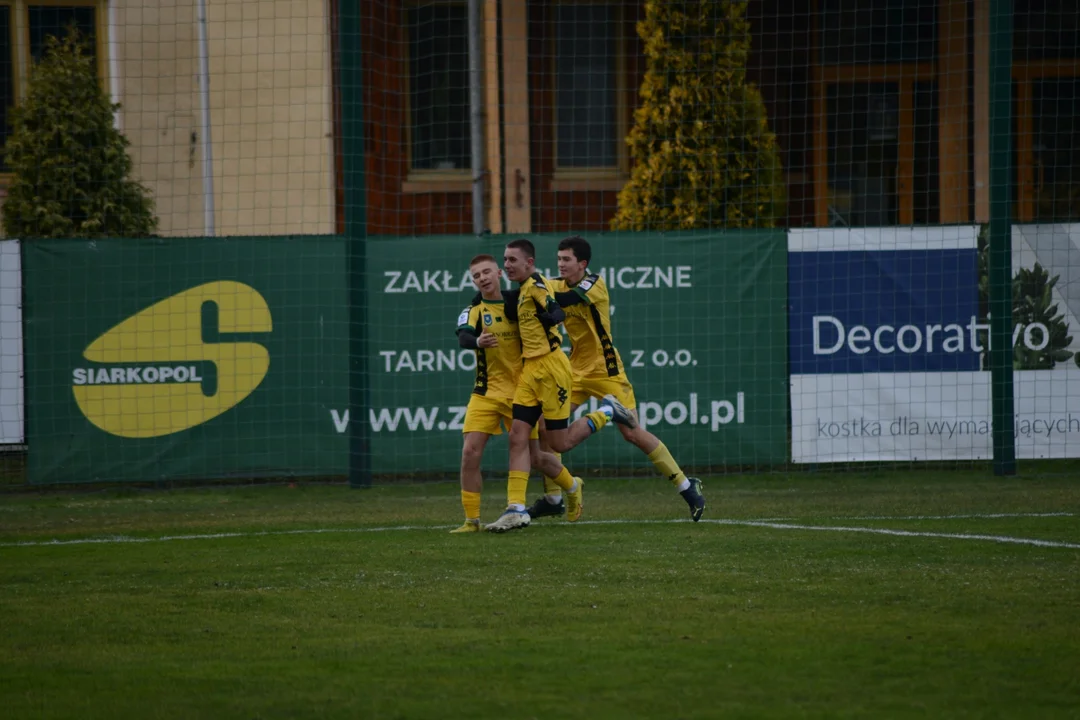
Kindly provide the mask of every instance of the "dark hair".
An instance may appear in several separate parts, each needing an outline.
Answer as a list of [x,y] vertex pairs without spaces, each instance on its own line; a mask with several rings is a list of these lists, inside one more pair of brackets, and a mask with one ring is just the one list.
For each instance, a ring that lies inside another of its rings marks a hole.
[[498,263],[496,259],[493,255],[487,254],[480,254],[473,257],[470,261],[469,266],[470,268],[475,265],[482,262],[492,262],[497,265]]
[[530,241],[523,238],[519,238],[508,243],[506,247],[509,249],[518,249],[523,251],[527,258],[535,258],[535,245]]
[[587,240],[579,236],[571,236],[561,240],[558,246],[558,250],[571,250],[578,261],[582,262],[591,260],[591,247]]

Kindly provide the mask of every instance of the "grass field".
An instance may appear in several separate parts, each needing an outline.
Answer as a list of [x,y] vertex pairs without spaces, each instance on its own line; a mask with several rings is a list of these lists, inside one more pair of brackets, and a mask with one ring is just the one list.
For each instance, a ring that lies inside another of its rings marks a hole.
[[[1080,484],[1070,478],[1002,479],[972,472],[843,473],[706,478],[707,523],[684,522],[685,506],[666,483],[655,480],[592,480],[586,486],[586,522],[542,519],[526,530],[502,536],[446,534],[461,521],[457,490],[452,484],[381,487],[362,491],[327,485],[218,487],[210,489],[13,492],[0,495],[0,707],[5,718],[469,718],[916,717],[1080,717]],[[503,483],[488,483],[484,519],[495,519],[504,496]]]

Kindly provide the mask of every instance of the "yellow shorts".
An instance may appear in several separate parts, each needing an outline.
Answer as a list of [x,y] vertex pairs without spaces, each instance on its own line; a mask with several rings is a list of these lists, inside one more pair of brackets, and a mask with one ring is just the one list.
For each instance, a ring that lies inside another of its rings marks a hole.
[[[508,398],[494,398],[473,394],[470,398],[466,411],[463,428],[463,433],[478,432],[490,435],[498,435],[503,433],[504,429],[508,430],[512,422],[512,401]],[[534,426],[530,438],[536,440],[539,436],[539,426]]]
[[573,381],[572,404],[577,405],[582,405],[591,397],[601,399],[606,395],[611,394],[628,409],[636,409],[636,400],[633,388],[625,374],[620,374],[615,376],[596,378],[585,378],[575,375]]
[[530,407],[542,407],[542,416],[547,421],[561,421],[563,428],[570,415],[570,395],[572,388],[572,374],[569,358],[561,351],[555,351],[538,358],[526,358],[513,400],[514,404]]

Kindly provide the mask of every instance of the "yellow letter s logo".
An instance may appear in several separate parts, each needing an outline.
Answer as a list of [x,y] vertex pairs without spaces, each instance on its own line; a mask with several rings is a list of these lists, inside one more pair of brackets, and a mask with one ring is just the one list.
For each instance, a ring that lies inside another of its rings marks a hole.
[[[125,320],[94,340],[86,349],[83,357],[96,366],[73,370],[73,392],[79,408],[91,423],[108,433],[127,438],[151,438],[175,433],[211,420],[242,402],[259,386],[269,370],[269,354],[265,346],[234,335],[272,332],[271,312],[264,298],[254,288],[235,281],[220,281],[200,285],[160,301]],[[203,371],[216,369],[216,388]]]

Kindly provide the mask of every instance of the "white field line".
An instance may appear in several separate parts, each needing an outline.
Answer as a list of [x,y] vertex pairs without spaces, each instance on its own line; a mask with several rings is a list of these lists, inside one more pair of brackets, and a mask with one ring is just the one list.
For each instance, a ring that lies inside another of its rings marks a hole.
[[[0,542],[0,548],[33,547],[100,544],[138,544],[142,543],[300,535],[391,532],[398,531],[443,531],[456,527],[452,525],[427,526],[406,525],[366,528],[323,528],[271,531],[213,533],[148,537],[112,536],[63,540]],[[700,523],[733,526],[756,527],[780,530],[788,530],[857,533],[904,537],[918,537],[978,541],[1071,549],[1080,549],[1080,543],[1074,543],[997,535],[911,531],[866,527],[809,525],[765,520],[703,519]],[[1047,513],[1043,514],[1001,514],[979,515],[848,518],[883,520],[1040,517],[1072,517],[1073,513]],[[620,520],[580,521],[577,525],[635,525],[689,523],[686,519],[674,520]]]
[[918,537],[982,541],[1059,548],[1080,549],[1080,543],[1073,543],[1006,536],[978,534],[894,530],[882,528],[802,525],[785,523],[775,523],[756,521],[742,521],[712,520],[717,524],[763,527],[774,529],[858,533],[906,537]]
[[157,542],[243,538],[295,535],[343,533],[365,533],[422,530],[439,530],[448,529],[456,526],[406,526],[370,527],[366,528],[323,528],[269,531],[212,533],[204,534],[175,535],[154,537],[112,536],[64,540],[32,541],[23,541],[0,543],[0,548],[13,547],[60,546],[69,545],[98,544],[133,544]]
[[[909,521],[934,520],[977,519],[1039,518],[1064,517],[1072,517],[1076,514],[1070,512],[1052,512],[1048,513],[995,513],[973,514],[931,515],[888,516],[833,516],[824,519],[835,521]],[[797,518],[791,517],[772,517],[756,519],[760,522],[771,522],[790,521]]]

